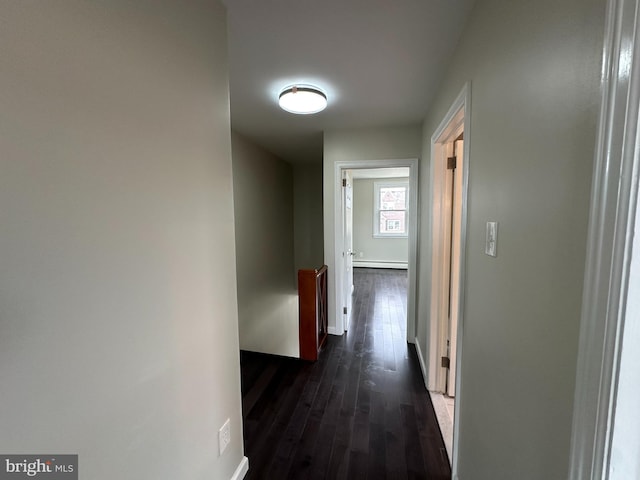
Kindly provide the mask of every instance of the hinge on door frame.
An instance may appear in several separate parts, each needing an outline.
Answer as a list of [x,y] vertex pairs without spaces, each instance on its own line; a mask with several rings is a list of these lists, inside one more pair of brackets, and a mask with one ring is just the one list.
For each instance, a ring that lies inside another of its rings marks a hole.
[[442,357],[441,358],[441,367],[444,368],[450,368],[450,361],[449,357],[444,356]]
[[457,166],[457,156],[447,157],[447,169],[450,170],[455,170]]
[[343,314],[346,315],[347,315],[347,308],[345,305],[343,308]]
[[347,186],[347,181],[346,179],[342,179],[342,186],[345,187]]

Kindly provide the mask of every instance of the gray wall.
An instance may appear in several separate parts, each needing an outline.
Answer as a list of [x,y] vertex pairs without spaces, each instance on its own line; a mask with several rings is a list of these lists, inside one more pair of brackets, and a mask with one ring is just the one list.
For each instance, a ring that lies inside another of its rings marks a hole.
[[234,131],[232,135],[233,153],[233,175],[236,235],[238,304],[240,347],[245,350],[295,357],[299,356],[297,286],[294,268],[293,217],[293,173],[290,165],[258,147]]
[[298,163],[293,166],[294,190],[293,196],[294,200],[294,256],[295,270],[319,268],[324,263],[322,193],[322,163],[317,163]]
[[[424,122],[421,173],[422,218],[419,311],[419,341],[427,357],[428,294],[430,287],[428,205],[430,138],[466,80],[471,82],[471,131],[464,135],[469,149],[469,188],[462,369],[459,466],[459,480],[567,479],[570,434],[591,175],[595,141],[605,0],[538,1],[478,0],[437,98]],[[499,221],[498,258],[484,255],[485,221]]]
[[406,264],[408,260],[408,237],[398,238],[382,238],[373,236],[374,218],[374,184],[378,181],[393,181],[404,180],[408,182],[408,178],[394,178],[382,179],[354,179],[353,184],[353,249],[356,254],[354,258],[354,263],[361,262],[370,262],[383,263],[387,262],[391,264],[402,263]]
[[[230,479],[243,456],[239,370],[225,10],[215,2],[193,1],[187,9],[177,2],[52,0],[2,2],[0,20],[0,104],[0,222],[2,229],[0,244],[0,451],[7,453],[78,453],[82,478],[101,480],[142,478],[175,479]],[[231,418],[231,444],[222,457],[218,457],[217,430],[227,418]]]

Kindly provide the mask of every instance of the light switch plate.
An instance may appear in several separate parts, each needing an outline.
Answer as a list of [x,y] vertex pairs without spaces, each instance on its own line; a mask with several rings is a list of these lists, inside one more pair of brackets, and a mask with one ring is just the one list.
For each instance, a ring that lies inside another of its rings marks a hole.
[[223,425],[219,430],[218,435],[219,433],[219,456],[221,456],[229,444],[231,439],[230,438],[230,419],[227,419]]
[[485,253],[490,256],[497,257],[497,246],[498,226],[498,222],[486,222],[486,236]]

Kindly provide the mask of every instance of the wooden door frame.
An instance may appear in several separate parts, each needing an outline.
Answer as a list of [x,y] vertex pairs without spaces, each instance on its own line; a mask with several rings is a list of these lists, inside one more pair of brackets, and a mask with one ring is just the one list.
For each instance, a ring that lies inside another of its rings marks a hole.
[[335,331],[329,326],[329,333],[339,335],[344,334],[344,326],[342,310],[343,305],[342,301],[343,263],[343,234],[342,189],[337,187],[342,180],[342,170],[405,167],[409,167],[410,171],[409,178],[410,197],[409,202],[409,257],[407,295],[407,312],[406,339],[408,343],[414,343],[416,333],[417,268],[419,189],[419,158],[404,159],[360,160],[334,162],[334,246],[335,250],[333,265],[329,265],[331,277],[335,285],[333,303],[336,322]]

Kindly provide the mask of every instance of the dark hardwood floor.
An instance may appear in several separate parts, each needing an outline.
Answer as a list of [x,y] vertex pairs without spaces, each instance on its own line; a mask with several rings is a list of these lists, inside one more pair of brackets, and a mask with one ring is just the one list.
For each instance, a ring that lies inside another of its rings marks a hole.
[[354,269],[354,303],[352,324],[348,333],[341,337],[330,335],[327,346],[316,363],[243,351],[241,359],[245,452],[250,466],[246,479],[390,479],[451,479],[451,473],[444,445],[429,396],[424,386],[414,345],[406,344],[406,271],[371,269]]

